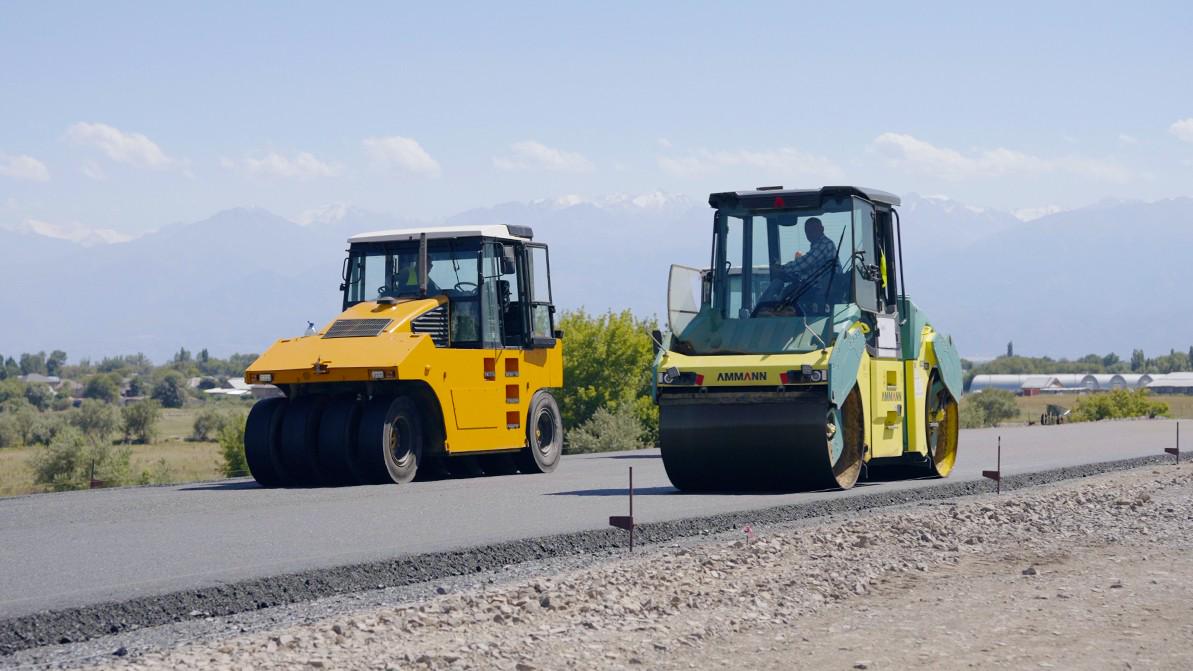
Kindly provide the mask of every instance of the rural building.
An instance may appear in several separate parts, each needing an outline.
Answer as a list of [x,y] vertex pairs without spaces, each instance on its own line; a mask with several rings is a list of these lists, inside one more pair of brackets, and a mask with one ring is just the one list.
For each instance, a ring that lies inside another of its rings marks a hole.
[[1193,395],[1193,372],[1179,372],[1152,376],[1152,381],[1145,386],[1150,392],[1158,394],[1186,394]]

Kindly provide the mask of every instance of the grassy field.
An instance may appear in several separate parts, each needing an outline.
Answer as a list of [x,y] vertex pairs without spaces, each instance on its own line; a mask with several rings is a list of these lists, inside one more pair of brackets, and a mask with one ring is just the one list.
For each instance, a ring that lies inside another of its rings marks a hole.
[[[159,436],[156,441],[148,445],[131,445],[130,469],[134,480],[141,478],[153,484],[179,483],[222,478],[220,448],[217,442],[189,442],[195,417],[205,406],[197,405],[181,409],[164,409],[157,427]],[[44,491],[44,487],[35,484],[29,462],[31,457],[40,446],[0,449],[0,496],[10,496]],[[230,414],[240,413],[247,414],[248,404],[240,401],[222,400],[208,403]]]
[[[1023,396],[1015,398],[1020,411],[1020,421],[1025,423],[1030,420],[1038,422],[1040,415],[1044,413],[1048,404],[1056,404],[1071,410],[1075,409],[1078,400],[1083,395],[1073,394],[1058,394],[1054,395],[1042,395],[1029,397]],[[1168,404],[1170,417],[1180,419],[1193,419],[1193,395],[1150,395],[1151,399]]]

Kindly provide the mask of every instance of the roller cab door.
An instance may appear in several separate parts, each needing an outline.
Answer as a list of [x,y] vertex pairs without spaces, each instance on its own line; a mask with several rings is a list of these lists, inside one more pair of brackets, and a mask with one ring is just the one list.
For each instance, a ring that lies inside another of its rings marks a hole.
[[556,332],[554,322],[555,309],[553,305],[549,253],[546,244],[528,243],[525,247],[528,259],[530,294],[530,331],[529,345],[534,348],[553,347],[556,342]]

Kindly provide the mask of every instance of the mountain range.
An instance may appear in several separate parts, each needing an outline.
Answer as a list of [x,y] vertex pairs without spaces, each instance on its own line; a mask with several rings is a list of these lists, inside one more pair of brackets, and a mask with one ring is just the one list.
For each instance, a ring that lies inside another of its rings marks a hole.
[[[208,348],[214,355],[261,351],[276,338],[300,334],[309,320],[322,325],[338,312],[340,272],[347,237],[354,233],[428,223],[332,205],[290,220],[261,209],[231,209],[198,222],[170,225],[134,240],[84,234],[52,237],[35,228],[0,229],[0,353],[64,349],[73,359],[139,352],[161,361],[180,348]],[[971,207],[946,198],[908,195],[901,209],[908,291],[940,330],[952,334],[963,355],[980,358],[1000,354],[1011,340],[1019,353],[1072,356],[1143,349],[1150,354],[1186,349],[1193,341],[1193,306],[1184,269],[1193,246],[1193,199],[1106,202],[1024,221],[1008,212]],[[591,312],[628,308],[641,316],[664,315],[669,264],[708,266],[712,212],[702,200],[662,193],[589,199],[572,196],[532,202],[513,202],[463,212],[430,224],[520,224],[533,226],[537,239],[550,243],[556,304],[563,309],[583,307]]]

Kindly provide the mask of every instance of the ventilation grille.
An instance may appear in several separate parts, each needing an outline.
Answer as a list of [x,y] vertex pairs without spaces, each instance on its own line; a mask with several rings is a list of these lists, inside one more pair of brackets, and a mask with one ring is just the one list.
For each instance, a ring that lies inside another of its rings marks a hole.
[[449,328],[447,306],[443,305],[426,312],[410,321],[412,333],[429,335],[437,347],[447,347],[449,343]]
[[373,337],[378,335],[391,325],[392,320],[384,319],[342,319],[335,322],[322,338],[367,337]]

